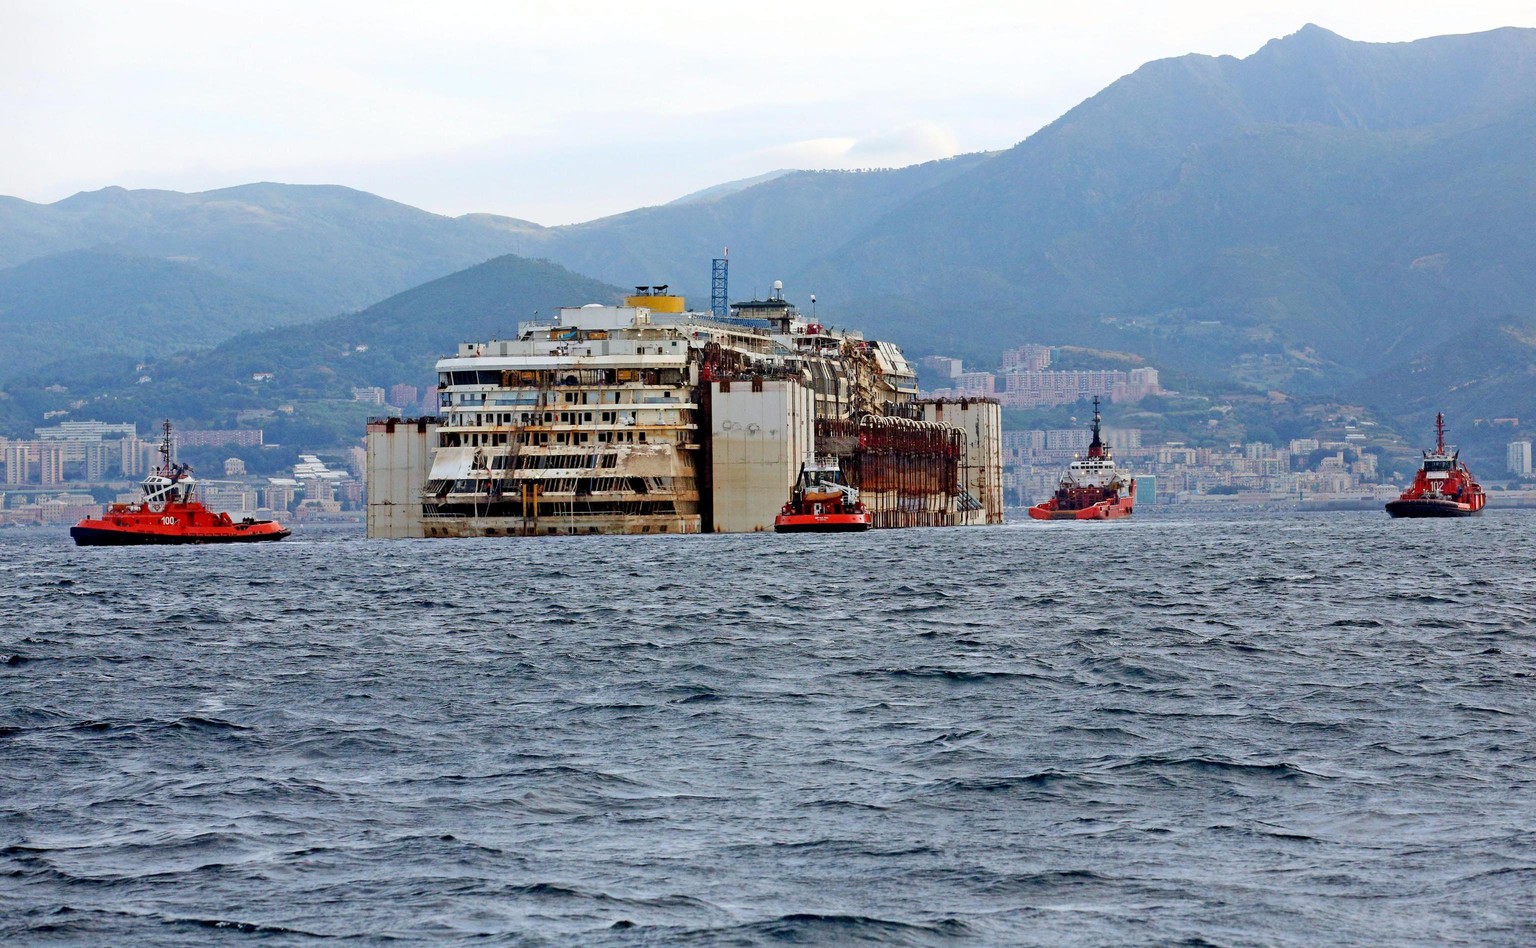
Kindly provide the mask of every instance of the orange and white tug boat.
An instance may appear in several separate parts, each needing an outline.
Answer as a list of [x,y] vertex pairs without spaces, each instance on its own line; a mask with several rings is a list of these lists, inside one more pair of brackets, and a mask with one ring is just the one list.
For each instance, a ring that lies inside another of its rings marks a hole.
[[136,503],[111,503],[100,519],[84,518],[70,532],[77,545],[131,545],[209,543],[236,543],[281,540],[292,532],[273,521],[250,518],[235,521],[226,513],[212,513],[195,499],[196,482],[189,465],[172,463],[171,423],[166,420],[160,452],[163,461],[141,484],[142,497]]
[[1073,459],[1052,497],[1029,508],[1029,517],[1041,520],[1103,520],[1129,517],[1133,513],[1136,485],[1135,479],[1127,476],[1116,467],[1109,445],[1101,439],[1101,421],[1098,396],[1093,401],[1092,439],[1086,457]]
[[1461,462],[1456,448],[1445,444],[1443,414],[1436,413],[1436,446],[1434,451],[1423,451],[1423,463],[1413,482],[1398,500],[1388,502],[1384,507],[1390,516],[1396,518],[1455,517],[1478,515],[1487,503],[1486,495],[1465,464]]
[[872,516],[859,499],[857,489],[847,484],[841,472],[840,465],[836,457],[813,457],[802,465],[790,502],[784,505],[774,524],[774,531],[780,533],[805,532],[856,532],[871,529]]

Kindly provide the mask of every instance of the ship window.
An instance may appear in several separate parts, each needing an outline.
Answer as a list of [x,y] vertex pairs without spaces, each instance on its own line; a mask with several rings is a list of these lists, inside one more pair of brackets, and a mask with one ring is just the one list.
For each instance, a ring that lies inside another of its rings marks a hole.
[[638,441],[642,443],[646,441],[646,433],[642,431],[638,433]]

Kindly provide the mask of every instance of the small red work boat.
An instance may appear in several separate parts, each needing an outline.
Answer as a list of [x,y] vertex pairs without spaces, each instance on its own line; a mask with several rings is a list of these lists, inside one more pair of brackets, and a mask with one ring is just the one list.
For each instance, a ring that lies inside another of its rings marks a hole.
[[1487,500],[1486,495],[1465,464],[1461,462],[1456,447],[1445,445],[1443,415],[1436,413],[1436,449],[1423,451],[1423,463],[1413,482],[1398,500],[1388,502],[1384,508],[1394,518],[1459,517],[1479,515]]
[[281,540],[292,532],[273,521],[250,518],[234,521],[227,513],[213,513],[195,499],[196,482],[189,465],[172,463],[171,424],[166,420],[160,453],[163,463],[141,483],[142,498],[135,503],[112,503],[100,518],[82,519],[70,532],[77,545],[129,545],[256,542]]
[[1116,468],[1109,445],[1102,441],[1099,399],[1095,396],[1093,403],[1092,439],[1086,457],[1073,459],[1052,497],[1028,509],[1030,518],[1044,520],[1102,520],[1129,517],[1133,513],[1136,481]]
[[867,530],[872,526],[872,516],[858,498],[858,491],[845,482],[836,457],[812,458],[803,464],[789,503],[784,505],[774,524],[774,532],[855,532]]

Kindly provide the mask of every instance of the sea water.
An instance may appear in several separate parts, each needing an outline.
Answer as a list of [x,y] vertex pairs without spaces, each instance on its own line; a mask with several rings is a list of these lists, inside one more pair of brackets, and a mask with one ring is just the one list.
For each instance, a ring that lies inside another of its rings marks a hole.
[[1461,521],[1392,521],[1380,513],[1187,517],[1157,512],[1128,521],[839,535],[368,541],[353,533],[299,531],[286,542],[243,547],[73,548],[62,531],[0,530],[0,939],[13,943],[185,944],[337,938],[593,944],[926,943],[1529,943],[1536,939],[1536,577],[1531,558],[1536,516],[1512,510]]

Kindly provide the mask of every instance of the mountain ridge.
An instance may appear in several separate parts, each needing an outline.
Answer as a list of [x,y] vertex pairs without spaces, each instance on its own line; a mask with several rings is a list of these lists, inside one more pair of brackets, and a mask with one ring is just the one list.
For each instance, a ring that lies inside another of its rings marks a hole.
[[1387,44],[1358,43],[1311,24],[1242,58],[1193,54],[1145,63],[1008,150],[877,172],[798,172],[722,184],[710,200],[679,200],[560,228],[487,213],[448,218],[338,186],[247,185],[194,195],[105,189],[65,198],[63,214],[15,200],[0,201],[0,261],[32,244],[83,239],[81,221],[95,213],[93,233],[110,251],[164,257],[303,300],[313,320],[405,288],[398,282],[506,253],[550,260],[613,284],[668,283],[701,301],[708,288],[708,260],[731,247],[733,299],[783,279],[793,300],[814,292],[833,317],[902,343],[916,355],[939,351],[987,367],[1004,347],[1027,341],[1135,351],[1169,370],[1256,389],[1312,394],[1343,390],[1432,352],[1448,329],[1502,313],[1523,318],[1536,302],[1536,160],[1536,30],[1516,28]]

